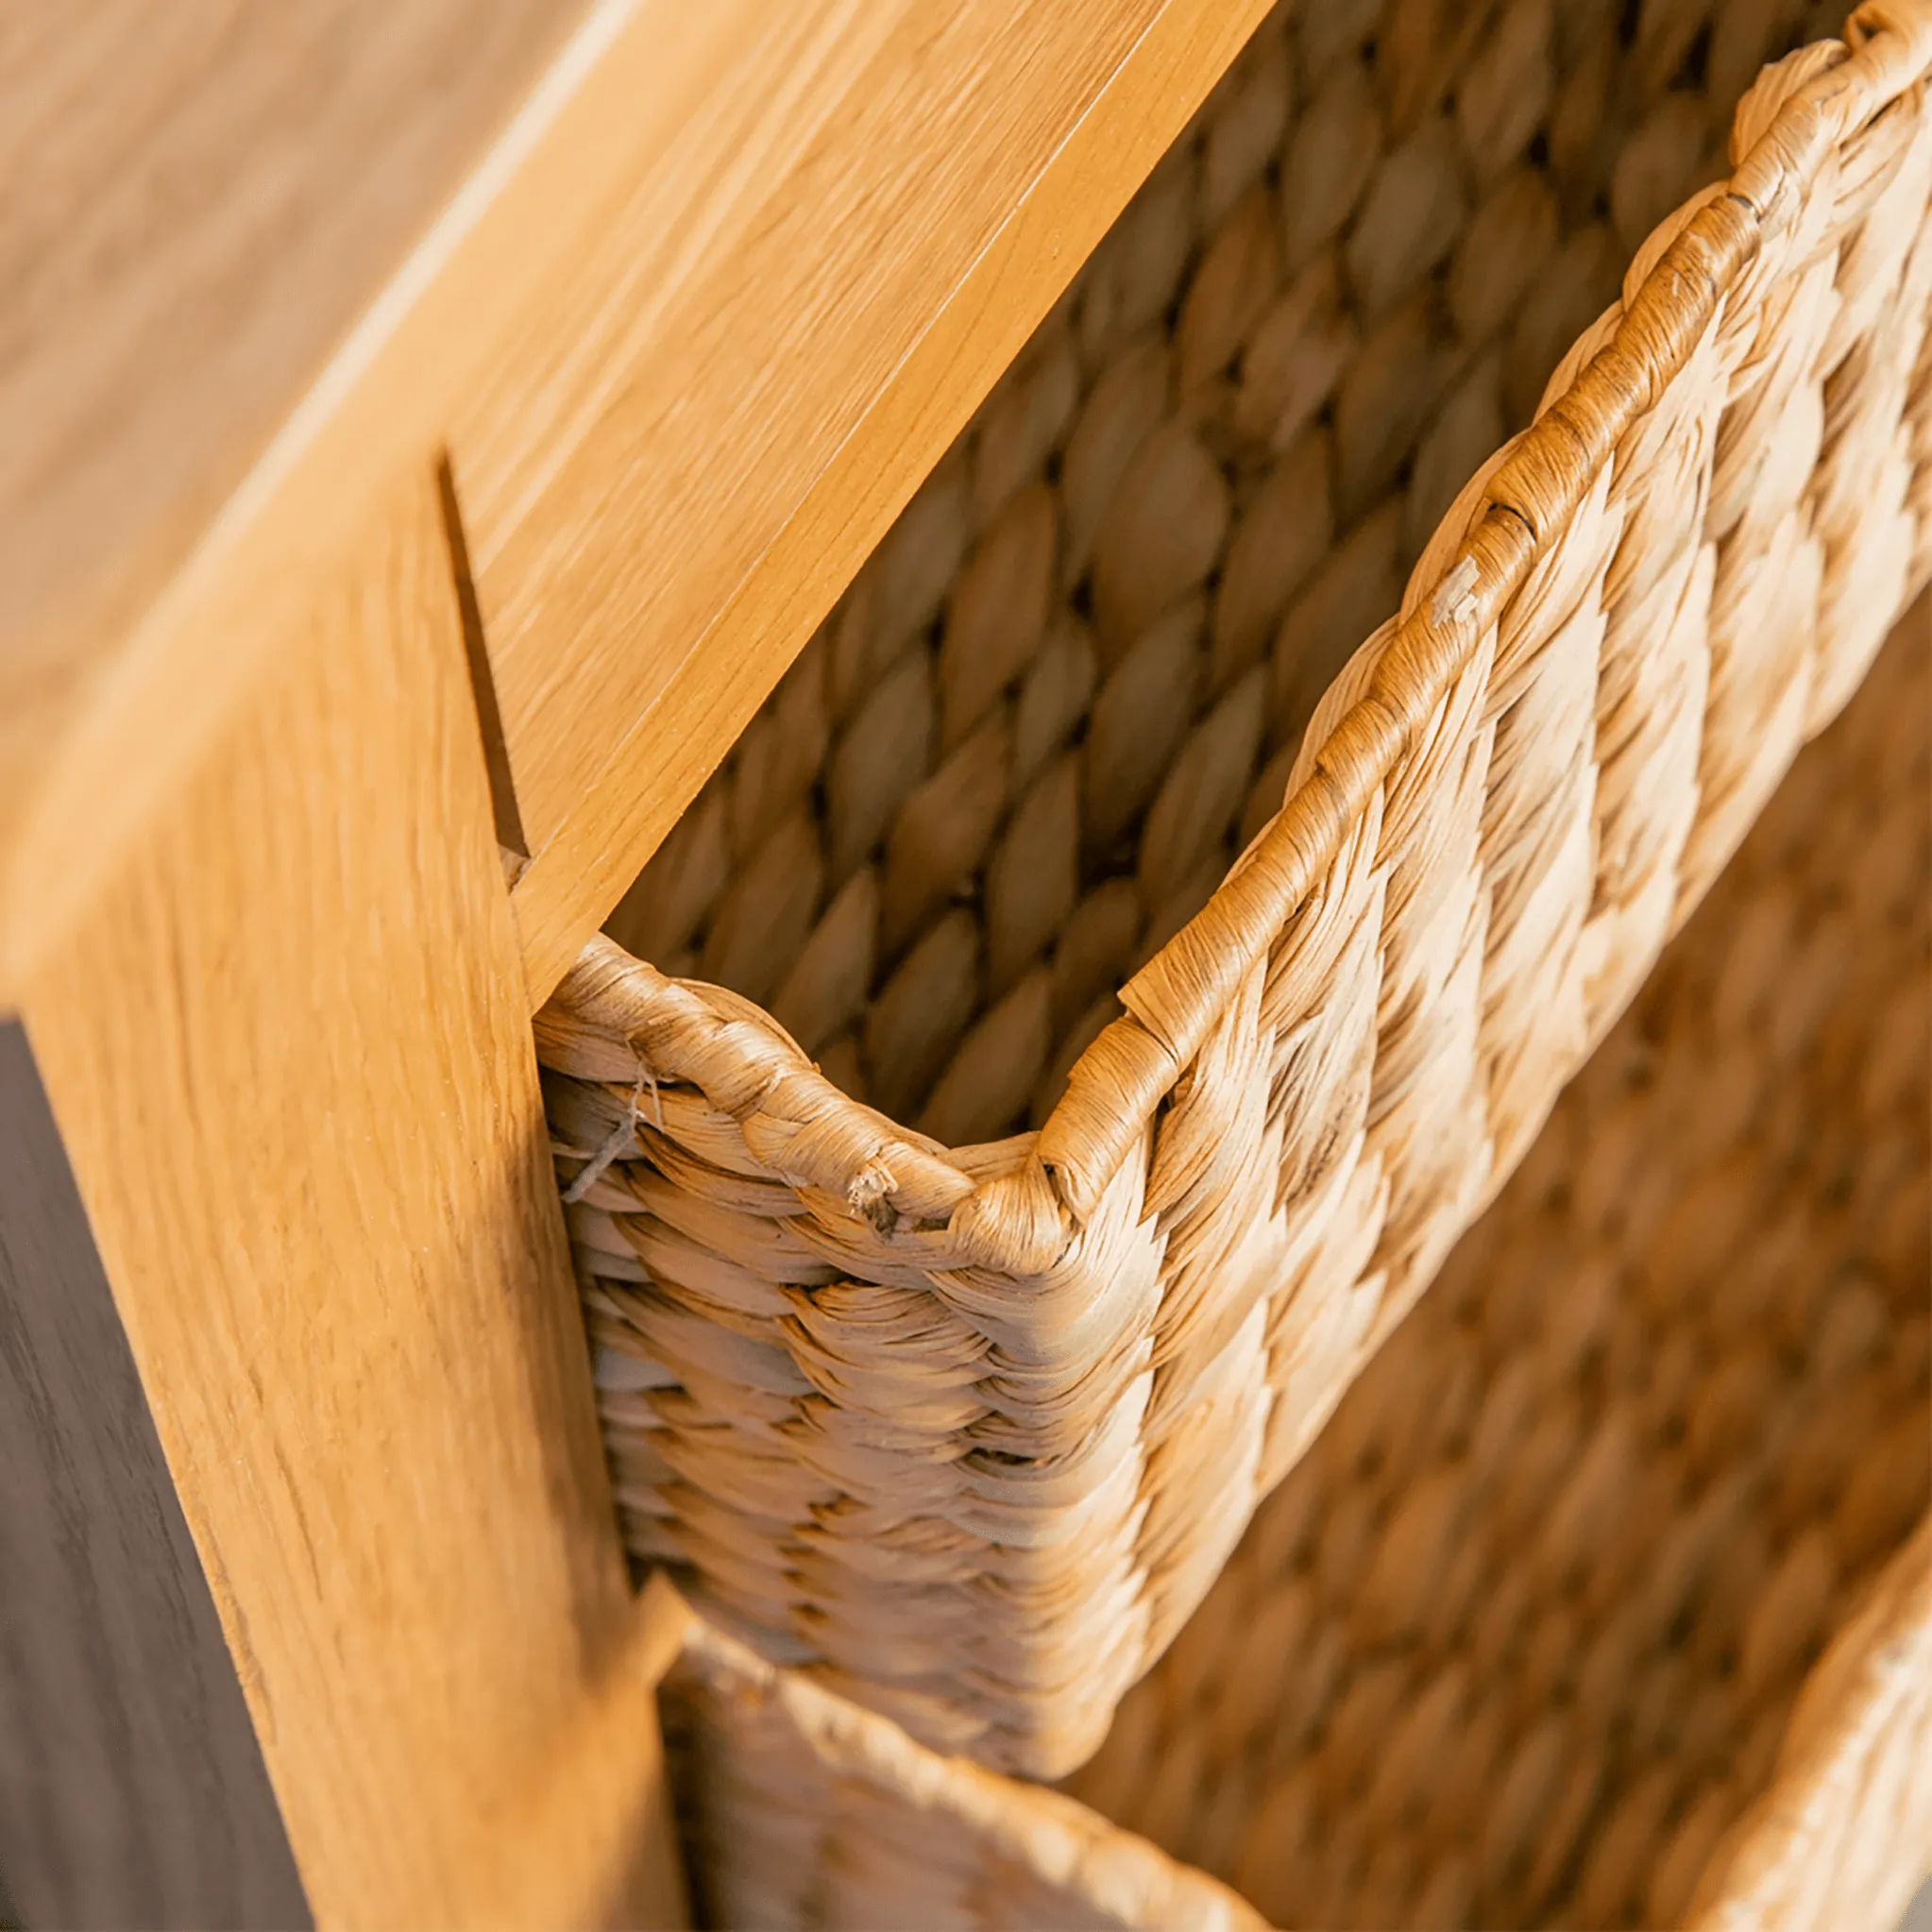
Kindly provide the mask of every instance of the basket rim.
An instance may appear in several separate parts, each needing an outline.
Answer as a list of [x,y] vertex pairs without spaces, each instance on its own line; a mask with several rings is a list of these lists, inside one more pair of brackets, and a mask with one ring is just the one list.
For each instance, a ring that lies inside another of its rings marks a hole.
[[1744,102],[1767,86],[1783,92],[1742,152],[1733,132],[1733,173],[1668,218],[1637,253],[1614,326],[1587,359],[1565,358],[1534,421],[1475,474],[1421,555],[1363,691],[1339,716],[1280,808],[1201,909],[1118,990],[1123,1008],[1072,1065],[1065,1091],[1038,1132],[978,1147],[947,1148],[853,1099],[824,1076],[771,1015],[730,990],[667,977],[601,934],[590,940],[535,1021],[540,1059],[557,1071],[635,1088],[629,1113],[573,1181],[566,1197],[577,1199],[631,1144],[660,1080],[687,1081],[740,1122],[755,1155],[794,1182],[836,1196],[895,1246],[924,1249],[927,1266],[970,1265],[1036,1276],[1059,1262],[1281,927],[1305,905],[1381,786],[1530,573],[1563,535],[1629,429],[1656,403],[1690,358],[1713,314],[1795,212],[1830,154],[1923,87],[1932,64],[1932,0],[1862,0],[1837,41],[1822,41],[1763,70]]
[[1911,1722],[1909,1703],[1932,1663],[1932,1514],[1927,1514],[1874,1577],[1866,1602],[1842,1625],[1809,1670],[1789,1720],[1772,1781],[1737,1818],[1707,1864],[1685,1922],[1690,1932],[1716,1932],[1743,1924],[1745,1911],[1763,1911],[1773,1920],[1792,1894],[1802,1895],[1808,1866],[1821,1845],[1831,1842],[1835,1819],[1866,1812],[1887,1741],[1898,1725]]
[[1208,1932],[1264,1932],[1264,1921],[1236,1890],[1064,1792],[990,1770],[967,1757],[944,1754],[913,1738],[890,1718],[847,1701],[804,1673],[773,1665],[675,1599],[682,1615],[681,1646],[670,1669],[739,1703],[772,1708],[822,1777],[839,1785],[867,1787],[902,1798],[922,1812],[948,1816],[978,1835],[987,1850],[1043,1876],[1050,1875],[1096,1914],[1112,1924],[1110,1893],[1122,1893],[1161,1907],[1145,1923],[1189,1923]]

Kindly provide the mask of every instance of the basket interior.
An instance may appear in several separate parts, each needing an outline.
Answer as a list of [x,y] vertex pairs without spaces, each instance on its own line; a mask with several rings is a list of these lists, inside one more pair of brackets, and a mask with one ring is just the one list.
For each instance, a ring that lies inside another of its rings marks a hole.
[[1720,170],[1732,108],[1764,60],[1836,26],[1843,7],[1795,0],[1336,0],[1275,10],[906,511],[608,923],[610,937],[670,974],[712,980],[764,1005],[847,1093],[948,1144],[985,1142],[1045,1117],[1076,1056],[1118,1009],[1113,989],[1204,904],[1236,853],[1280,805],[1293,751],[1315,701],[1351,652],[1398,605],[1404,576],[1462,483],[1533,412],[1557,359],[1615,296],[1625,265],[1655,221]]
[[1229,1568],[1164,1659],[1126,1700],[1105,1746],[1066,1788],[1110,1818],[1229,1882],[1280,1927],[1674,1924],[1726,1830],[1769,1781],[1805,1673],[1925,1511],[1932,1453],[1926,1370],[1932,1230],[1932,914],[1924,883],[1932,873],[1932,618],[1922,602],[1841,720],[1811,748],[1631,1012],[1568,1093],[1530,1159],[1254,1522]]

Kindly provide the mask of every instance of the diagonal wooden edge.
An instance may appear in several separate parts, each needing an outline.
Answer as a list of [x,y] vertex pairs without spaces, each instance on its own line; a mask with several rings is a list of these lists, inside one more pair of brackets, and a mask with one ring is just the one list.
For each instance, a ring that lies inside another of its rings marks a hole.
[[361,504],[449,455],[532,861],[516,892],[534,1008],[547,993],[929,466],[1234,55],[1266,0],[1076,0],[1044,10],[1021,0],[873,1],[602,0],[368,314],[162,593],[114,650],[0,844],[0,1010],[82,910],[161,800],[184,783],[229,714],[257,701],[264,652],[236,646],[235,615],[270,609],[347,541]]

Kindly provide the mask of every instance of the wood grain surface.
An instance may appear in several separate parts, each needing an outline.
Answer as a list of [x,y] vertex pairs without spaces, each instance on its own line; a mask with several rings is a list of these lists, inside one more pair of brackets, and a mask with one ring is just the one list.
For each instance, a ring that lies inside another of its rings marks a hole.
[[84,698],[88,679],[193,544],[371,297],[471,167],[584,8],[578,0],[314,0],[298,8],[212,0],[15,0],[0,11],[0,811],[39,767],[53,722]]
[[469,398],[450,441],[533,863],[516,900],[534,1000],[547,993],[1139,183],[1177,136],[1266,9],[1258,0],[1076,0],[1053,8],[973,0],[949,8],[875,3],[794,9],[786,31],[747,40],[675,149],[599,221],[599,245],[561,277],[492,383]]
[[173,618],[220,581],[264,581],[289,546],[315,550],[371,492],[449,456],[533,862],[517,895],[534,1002],[539,1002],[974,405],[1265,10],[1259,0],[1076,0],[1052,9],[991,0],[935,9],[920,0],[603,0],[164,594],[118,652],[30,800],[17,800],[9,878],[0,884],[0,995],[17,969],[4,956],[71,915],[107,856],[142,822],[247,673],[229,653]]
[[344,547],[195,611],[257,675],[67,935],[22,986],[22,1010],[239,1673],[316,1922],[325,1926],[658,1924],[676,1915],[644,1624],[620,1565],[588,1381],[433,475],[372,502]]
[[311,1922],[243,1696],[24,1031],[0,1022],[0,1923],[49,1927],[297,1927]]

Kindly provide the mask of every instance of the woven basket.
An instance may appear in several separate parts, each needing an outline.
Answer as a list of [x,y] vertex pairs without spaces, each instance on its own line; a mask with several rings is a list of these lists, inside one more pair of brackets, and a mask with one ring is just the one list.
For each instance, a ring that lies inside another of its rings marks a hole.
[[722,1926],[1186,1926],[1253,1923],[1206,1875],[1229,1882],[1267,1922],[1286,1927],[1723,1926],[1760,1932],[1890,1932],[1932,1853],[1932,1406],[1927,1385],[1932,1251],[1932,619],[1922,605],[1846,718],[1812,750],[1632,1012],[1562,1100],[1537,1149],[1258,1517],[1219,1584],[1064,1793],[1047,1793],[922,1751],[889,1723],[699,1630],[669,1694],[700,1899]]
[[[1705,189],[1724,101],[1794,25],[1785,5],[1389,4],[1292,8],[1271,21],[891,534],[627,901],[608,938],[589,947],[538,1024],[626,1532],[639,1560],[670,1566],[709,1618],[945,1747],[1043,1776],[1076,1765],[1212,1583],[1250,1516],[1529,1144],[1551,1102],[1740,838],[1800,744],[1840,706],[1932,558],[1932,387],[1925,367],[1932,4],[1881,4],[1763,74],[1737,109],[1727,184]],[[1535,424],[1483,463],[1552,364]]]

